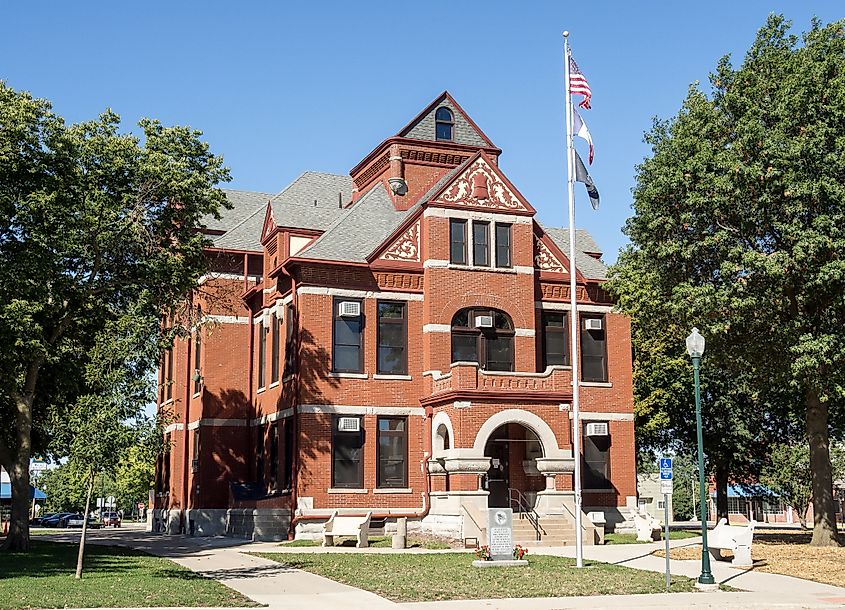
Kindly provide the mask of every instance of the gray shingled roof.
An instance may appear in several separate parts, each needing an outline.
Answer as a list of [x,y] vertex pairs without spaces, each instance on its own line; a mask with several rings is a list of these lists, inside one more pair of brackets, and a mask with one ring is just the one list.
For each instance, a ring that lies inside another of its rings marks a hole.
[[260,206],[238,224],[232,227],[224,234],[212,237],[212,247],[222,249],[247,251],[252,252],[262,252],[261,238],[266,212],[266,200],[264,205]]
[[200,222],[205,228],[215,231],[227,231],[242,221],[257,209],[263,208],[273,195],[267,193],[253,192],[231,189],[221,189],[232,206],[232,209],[220,209],[220,219],[215,218],[211,215],[204,216]]
[[334,223],[310,246],[297,254],[297,258],[353,262],[366,262],[366,257],[382,243],[387,237],[409,214],[413,214],[418,206],[412,206],[408,211],[397,211],[383,184],[378,183],[350,208],[346,211],[345,215]]
[[291,227],[319,230],[325,230],[341,216],[346,212],[339,207],[339,199],[345,205],[351,198],[353,183],[350,176],[307,171],[301,175],[282,191],[270,199],[274,220],[278,226]]
[[[607,279],[607,265],[586,253],[600,253],[601,251],[593,238],[586,230],[576,228],[576,254],[575,259],[576,269],[587,278],[602,280]],[[569,228],[544,228],[545,232],[549,235],[561,251],[568,256],[569,252]]]
[[398,135],[405,137],[423,140],[435,140],[435,115],[437,108],[446,107],[452,112],[454,121],[452,139],[455,143],[483,147],[491,146],[464,115],[445,95],[426,114],[421,117],[412,125],[404,129]]

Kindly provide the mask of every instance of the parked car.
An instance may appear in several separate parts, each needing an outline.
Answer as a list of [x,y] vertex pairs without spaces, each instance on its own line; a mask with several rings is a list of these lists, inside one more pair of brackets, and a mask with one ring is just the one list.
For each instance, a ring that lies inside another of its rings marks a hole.
[[44,527],[67,527],[67,519],[77,513],[65,512],[62,513],[57,513],[47,518],[42,519],[41,525]]
[[121,518],[119,512],[103,512],[101,519],[103,528],[111,526],[116,527],[121,527]]
[[30,521],[30,526],[42,526],[44,520],[50,518],[57,513],[46,513],[34,518]]
[[[66,522],[66,527],[71,528],[82,528],[84,521],[83,515],[79,513],[78,514],[74,514],[69,517]],[[93,529],[99,528],[101,524],[96,518],[92,517],[88,517],[88,527]]]

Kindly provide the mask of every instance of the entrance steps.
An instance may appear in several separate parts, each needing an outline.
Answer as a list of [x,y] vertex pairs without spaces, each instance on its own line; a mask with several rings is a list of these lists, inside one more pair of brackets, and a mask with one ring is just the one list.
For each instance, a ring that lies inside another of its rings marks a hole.
[[513,539],[515,544],[521,544],[525,546],[567,546],[575,544],[575,531],[574,524],[564,517],[540,517],[541,541],[536,541],[536,531],[527,518],[521,518],[520,513],[515,513],[513,519]]

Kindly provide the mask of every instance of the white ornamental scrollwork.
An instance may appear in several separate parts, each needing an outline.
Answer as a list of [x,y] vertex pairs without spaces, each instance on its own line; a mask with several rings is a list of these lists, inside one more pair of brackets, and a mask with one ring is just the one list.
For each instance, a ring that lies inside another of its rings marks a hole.
[[535,235],[535,255],[534,259],[536,267],[542,271],[564,273],[565,271],[564,267],[558,259],[541,240]]
[[414,224],[405,231],[384,253],[381,258],[385,260],[405,261],[420,262],[420,221],[418,220]]
[[[440,202],[488,208],[502,208],[510,210],[525,210],[526,208],[511,190],[483,158],[479,158],[453,182],[445,192],[438,198]],[[482,198],[476,197],[473,192],[473,186],[476,180],[476,176],[482,176],[486,184],[486,197]]]

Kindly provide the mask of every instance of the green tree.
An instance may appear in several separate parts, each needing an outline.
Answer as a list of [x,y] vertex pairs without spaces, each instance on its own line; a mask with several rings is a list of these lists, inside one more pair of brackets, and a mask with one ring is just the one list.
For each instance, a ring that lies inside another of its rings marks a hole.
[[[653,152],[638,168],[634,200],[635,213],[625,227],[633,245],[620,257],[618,276],[629,283],[637,278],[654,291],[653,299],[662,299],[666,324],[681,322],[686,331],[695,323],[709,340],[704,366],[711,371],[707,383],[722,382],[722,387],[710,386],[707,398],[734,404],[728,413],[744,415],[751,435],[801,422],[809,447],[814,515],[813,545],[837,544],[829,449],[831,436],[841,432],[845,391],[845,265],[845,125],[845,40],[842,21],[824,26],[816,20],[801,41],[788,33],[789,24],[780,16],[772,16],[758,34],[739,69],[725,56],[711,78],[711,97],[692,87],[677,117],[656,124],[646,138]],[[617,291],[635,296],[636,291],[617,284]],[[731,427],[742,419],[734,416]]]
[[695,459],[687,454],[675,455],[673,462],[673,486],[672,507],[674,520],[685,521],[700,517],[697,511],[698,503],[698,482],[697,465]]
[[94,121],[69,126],[51,110],[50,103],[13,90],[0,81],[0,342],[5,347],[0,353],[0,463],[11,476],[13,498],[7,548],[25,550],[29,544],[28,514],[29,460],[34,451],[42,453],[69,424],[68,409],[81,404],[80,397],[98,395],[100,388],[92,388],[86,368],[101,331],[131,310],[149,342],[137,364],[148,375],[150,346],[163,345],[159,322],[162,313],[177,315],[205,268],[203,235],[196,230],[203,215],[217,214],[226,197],[214,186],[230,177],[220,158],[211,153],[197,131],[182,127],[167,127],[147,118],[140,122],[141,137],[119,133],[119,117],[109,110]]

